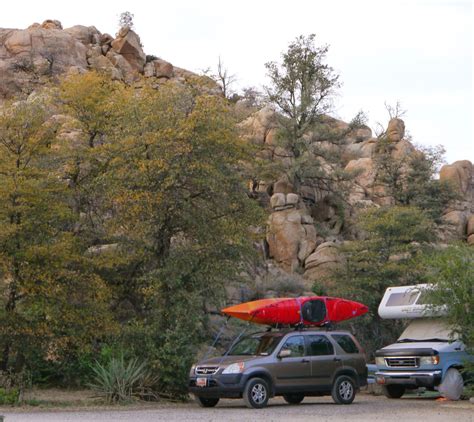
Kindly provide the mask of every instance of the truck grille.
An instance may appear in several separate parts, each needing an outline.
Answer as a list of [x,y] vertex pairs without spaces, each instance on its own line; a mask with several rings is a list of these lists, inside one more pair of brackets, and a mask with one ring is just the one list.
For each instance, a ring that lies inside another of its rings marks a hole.
[[419,359],[415,357],[399,357],[397,358],[394,357],[390,358],[385,358],[387,366],[392,367],[418,367],[419,365]]
[[198,375],[212,375],[216,373],[218,371],[219,367],[220,366],[197,366],[195,370],[195,373]]

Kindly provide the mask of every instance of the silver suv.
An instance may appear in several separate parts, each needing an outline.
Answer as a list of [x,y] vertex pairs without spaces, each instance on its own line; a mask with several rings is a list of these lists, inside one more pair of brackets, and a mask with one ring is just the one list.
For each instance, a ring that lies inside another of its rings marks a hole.
[[275,331],[253,334],[243,338],[222,356],[202,361],[192,366],[190,373],[189,389],[202,407],[213,407],[218,403],[220,398],[243,398],[248,408],[262,408],[266,406],[270,397],[281,396],[290,404],[298,404],[307,396],[315,396],[332,395],[333,400],[339,404],[351,404],[359,387],[367,385],[367,370],[364,352],[354,337],[349,332],[339,331],[307,330],[296,331]]

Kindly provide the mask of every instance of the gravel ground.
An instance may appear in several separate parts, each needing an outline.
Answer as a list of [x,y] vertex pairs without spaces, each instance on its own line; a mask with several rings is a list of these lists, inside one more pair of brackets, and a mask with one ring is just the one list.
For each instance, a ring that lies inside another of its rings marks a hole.
[[3,409],[0,413],[5,416],[5,422],[130,422],[183,421],[187,422],[198,421],[232,422],[253,421],[325,421],[404,422],[416,421],[449,422],[474,421],[474,405],[467,401],[453,402],[439,402],[432,398],[421,398],[413,397],[396,400],[389,400],[384,397],[365,394],[359,394],[352,405],[335,405],[329,397],[317,398],[306,398],[302,404],[290,407],[280,398],[271,399],[268,407],[262,410],[247,409],[241,400],[223,400],[213,409],[202,409],[193,403],[181,404],[161,404],[145,409],[104,410],[100,409],[80,410],[31,411],[22,409],[14,411]]

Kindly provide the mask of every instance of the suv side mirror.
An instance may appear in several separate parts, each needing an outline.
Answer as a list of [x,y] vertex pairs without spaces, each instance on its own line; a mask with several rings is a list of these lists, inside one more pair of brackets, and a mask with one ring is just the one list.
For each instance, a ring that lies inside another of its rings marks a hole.
[[278,355],[278,358],[283,358],[290,357],[292,353],[291,350],[287,349],[284,349],[280,351]]

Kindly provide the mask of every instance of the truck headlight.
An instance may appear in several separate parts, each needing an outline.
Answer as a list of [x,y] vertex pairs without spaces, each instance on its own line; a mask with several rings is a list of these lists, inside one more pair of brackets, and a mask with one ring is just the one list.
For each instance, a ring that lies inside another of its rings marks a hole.
[[439,364],[440,360],[439,356],[422,356],[419,361],[421,365],[435,365]]
[[194,363],[191,367],[190,372],[189,371],[190,376],[193,376],[195,374],[195,370],[196,366]]
[[237,374],[243,372],[244,368],[245,367],[244,362],[239,362],[232,364],[225,368],[222,373],[225,374]]
[[385,366],[385,359],[382,357],[376,357],[375,360],[376,365],[379,366]]

